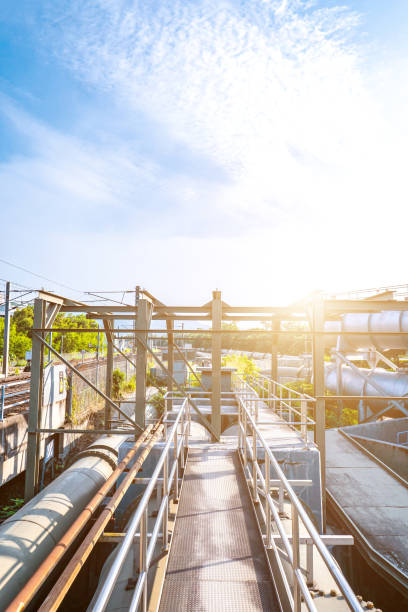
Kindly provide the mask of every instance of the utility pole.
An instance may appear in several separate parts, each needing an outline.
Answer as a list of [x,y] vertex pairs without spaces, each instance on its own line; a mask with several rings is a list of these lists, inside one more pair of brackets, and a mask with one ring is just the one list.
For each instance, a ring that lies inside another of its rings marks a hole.
[[4,322],[3,352],[3,367],[2,369],[4,377],[8,377],[9,353],[9,340],[10,318],[10,283],[8,280],[6,283],[5,299]]

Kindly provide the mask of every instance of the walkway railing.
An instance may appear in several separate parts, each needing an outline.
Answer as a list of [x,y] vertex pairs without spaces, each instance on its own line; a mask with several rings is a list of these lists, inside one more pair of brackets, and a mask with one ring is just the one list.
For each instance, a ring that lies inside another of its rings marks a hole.
[[[116,555],[108,574],[104,580],[103,586],[92,608],[93,612],[101,612],[105,610],[130,550],[135,544],[135,537],[139,536],[139,573],[129,610],[133,612],[139,609],[146,611],[148,600],[147,582],[149,569],[154,557],[155,547],[160,536],[162,537],[163,549],[168,551],[169,545],[169,503],[172,495],[174,502],[179,500],[180,472],[185,466],[185,450],[188,446],[188,440],[190,429],[191,409],[188,396],[179,404],[173,407],[173,411],[164,413],[163,422],[165,426],[165,443],[153,473],[145,490],[136,511],[128,525],[126,533]],[[148,533],[147,524],[149,503],[155,490],[159,500],[161,499],[153,527],[152,532]]]
[[[361,612],[361,606],[349,584],[324,543],[325,536],[321,536],[317,531],[257,426],[254,411],[254,399],[242,392],[238,396],[239,416],[238,446],[246,477],[252,492],[253,500],[259,510],[260,521],[266,548],[274,551],[277,562],[291,609],[295,612],[300,612],[302,595],[308,610],[313,611],[317,609],[307,585],[313,581],[313,549],[316,549],[352,611]],[[291,507],[291,537],[286,533],[282,519],[284,492],[289,500]],[[284,570],[278,548],[281,542],[292,570],[293,584],[291,588]],[[300,555],[300,545],[306,545],[306,568],[301,568]],[[279,503],[271,496],[272,489],[279,489]],[[306,538],[300,535],[301,524],[307,534]],[[263,470],[260,465],[259,451],[262,451]]]
[[304,441],[308,443],[308,430],[314,431],[315,425],[315,420],[309,414],[313,414],[316,399],[304,393],[301,393],[270,379],[263,375],[258,374],[243,376],[235,375],[233,378],[233,385],[235,390],[241,397],[245,398],[246,403],[255,419],[258,423],[259,406],[262,405],[272,409],[274,413],[280,417],[281,422],[299,432]]

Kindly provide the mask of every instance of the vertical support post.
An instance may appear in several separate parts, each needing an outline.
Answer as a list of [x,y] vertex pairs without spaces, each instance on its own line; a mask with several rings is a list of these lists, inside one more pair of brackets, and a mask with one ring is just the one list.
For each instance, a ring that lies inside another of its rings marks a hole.
[[265,451],[265,506],[266,528],[266,543],[267,547],[271,547],[271,509],[269,504],[270,486],[270,461],[269,456]]
[[[336,395],[343,395],[342,373],[343,365],[342,361],[338,355],[336,355]],[[340,420],[342,413],[344,405],[343,400],[339,399],[337,401],[337,413],[338,421],[337,425],[340,426]]]
[[98,387],[99,371],[99,364],[100,344],[100,332],[98,331],[97,337],[96,356],[96,360],[95,379],[95,386]]
[[162,536],[163,550],[166,551],[168,550],[168,523],[169,503],[168,494],[169,496],[168,479],[168,452],[164,460],[163,469],[163,498],[166,499],[164,512],[163,513],[162,532]]
[[[313,371],[314,395],[323,397],[325,393],[324,364],[325,339],[323,334],[315,333],[324,331],[325,317],[325,310],[324,301],[319,297],[315,299],[313,306],[313,319],[312,323],[313,341]],[[323,522],[323,532],[325,532],[326,524],[326,509],[325,468],[326,456],[325,449],[325,399],[317,399],[315,405],[315,440],[320,452],[321,475]]]
[[292,541],[293,563],[293,590],[294,608],[294,612],[301,612],[301,592],[299,583],[296,575],[296,571],[300,569],[300,557],[299,534],[299,525],[298,512],[295,506],[292,504]]
[[220,438],[221,432],[221,352],[222,342],[220,330],[221,330],[222,310],[221,291],[213,291],[212,310],[212,329],[214,333],[212,335],[212,412],[211,421],[216,433]]
[[252,464],[252,468],[253,490],[253,498],[255,505],[259,500],[257,486],[258,479],[257,476],[257,439],[256,432],[254,428],[252,428],[252,439],[253,437],[252,456],[253,461]]
[[[140,531],[139,554],[139,571],[140,575],[147,571],[147,533],[148,521],[147,508],[143,513],[140,524]],[[141,599],[141,612],[146,612],[147,608],[147,573],[144,578],[144,581]]]
[[177,428],[174,433],[173,444],[174,448],[173,449],[173,455],[175,464],[175,468],[173,488],[173,501],[178,504],[179,494],[179,470],[177,452],[178,441]]
[[313,555],[313,542],[311,538],[307,540],[306,547],[306,578],[308,586],[313,586],[314,582],[314,578]]
[[[110,320],[105,320],[103,321],[106,333],[107,345],[106,379],[105,384],[105,394],[112,400],[113,375],[114,357],[113,340],[111,332],[112,327]],[[105,429],[111,429],[111,405],[105,401],[104,422]]]
[[[36,493],[38,484],[39,474],[39,465],[40,435],[35,430],[39,428],[43,390],[43,345],[37,336],[33,334],[32,343],[31,381],[30,388],[30,404],[28,422],[27,458],[26,463],[25,490],[25,502],[29,501]],[[40,298],[36,298],[34,304],[34,311],[33,328],[44,328],[46,302]]]
[[[146,390],[147,349],[141,343],[137,343],[136,364],[136,395],[135,420],[138,425],[144,429],[145,427]],[[152,305],[150,301],[144,298],[138,299],[138,308],[136,320],[136,329],[149,329],[152,311]],[[140,339],[147,344],[148,336],[147,332],[136,332],[135,337]]]
[[[167,336],[168,369],[167,386],[170,393],[173,389],[173,385],[174,365],[174,333],[168,333]],[[168,331],[173,330],[173,323],[172,319],[166,319],[166,326]],[[171,398],[168,402],[168,410],[171,411],[172,409],[172,402]]]
[[3,359],[2,372],[5,378],[8,376],[9,358],[9,341],[10,319],[10,283],[8,280],[6,283],[5,299],[4,322],[3,348]]
[[4,419],[4,413],[5,393],[5,385],[0,385],[0,421],[1,423]]
[[307,417],[308,413],[307,408],[307,400],[302,395],[301,404],[301,435],[305,442],[307,442]]
[[[278,378],[278,342],[279,336],[276,334],[272,334],[271,360],[271,379],[277,382]],[[272,331],[280,331],[281,321],[274,318],[272,322]]]

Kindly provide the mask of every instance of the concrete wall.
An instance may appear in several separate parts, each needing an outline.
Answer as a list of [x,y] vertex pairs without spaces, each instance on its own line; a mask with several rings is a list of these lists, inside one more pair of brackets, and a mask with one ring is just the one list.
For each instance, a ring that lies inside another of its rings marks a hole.
[[352,426],[344,427],[343,430],[354,438],[360,444],[403,478],[408,481],[408,447],[397,443],[397,432],[408,431],[408,417],[396,419],[389,419],[381,422],[369,423]]

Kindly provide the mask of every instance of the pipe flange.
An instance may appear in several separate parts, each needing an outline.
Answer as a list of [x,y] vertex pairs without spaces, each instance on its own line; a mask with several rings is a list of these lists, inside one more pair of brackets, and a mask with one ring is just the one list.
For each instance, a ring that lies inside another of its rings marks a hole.
[[118,465],[116,460],[111,456],[109,454],[105,453],[100,450],[94,450],[90,449],[88,450],[82,451],[75,455],[67,464],[67,468],[72,466],[75,462],[82,458],[91,457],[96,457],[102,459],[107,462],[114,471]]

